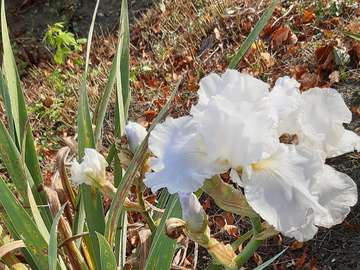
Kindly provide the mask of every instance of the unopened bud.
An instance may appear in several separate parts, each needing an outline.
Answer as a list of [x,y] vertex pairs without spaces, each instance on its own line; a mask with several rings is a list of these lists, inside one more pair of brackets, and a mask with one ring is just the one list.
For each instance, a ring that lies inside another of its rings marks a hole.
[[185,234],[183,232],[185,226],[185,222],[183,220],[176,218],[169,218],[166,222],[166,234],[169,238],[174,239],[178,239],[181,235]]
[[133,122],[129,121],[125,128],[125,133],[127,137],[128,143],[131,151],[134,153],[139,145],[140,145],[146,136],[147,134],[147,130],[141,125],[135,122]]
[[183,218],[186,223],[186,226],[187,230],[191,231],[192,233],[203,232],[207,225],[207,219],[206,214],[196,196],[192,193],[179,193],[179,197],[182,209]]

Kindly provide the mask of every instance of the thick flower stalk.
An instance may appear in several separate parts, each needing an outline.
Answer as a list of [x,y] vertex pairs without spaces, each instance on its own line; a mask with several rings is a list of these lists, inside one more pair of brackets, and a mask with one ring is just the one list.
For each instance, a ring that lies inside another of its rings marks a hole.
[[[276,230],[287,236],[293,237],[300,241],[305,241],[313,238],[319,227],[330,227],[342,222],[357,201],[357,186],[351,178],[325,164],[325,159],[331,157],[360,149],[360,136],[344,128],[343,123],[351,122],[351,113],[345,104],[340,94],[334,89],[313,88],[301,93],[297,81],[288,77],[279,78],[271,91],[267,84],[248,75],[229,69],[222,75],[210,74],[200,81],[199,102],[191,108],[191,115],[175,119],[169,117],[152,131],[149,138],[149,148],[155,157],[150,160],[152,172],[146,173],[144,183],[154,191],[166,187],[170,193],[189,193],[201,188],[212,197],[218,205],[224,209],[256,220],[257,214]],[[259,244],[254,237],[247,246],[247,255],[239,254],[236,261],[238,266],[244,263]],[[223,183],[218,175],[229,171],[231,180],[242,189],[235,191],[233,186]]]
[[183,220],[174,218],[167,220],[167,234],[175,238],[179,236],[179,229],[192,240],[196,242],[207,250],[215,260],[230,269],[234,269],[234,262],[236,255],[231,246],[223,244],[210,236],[210,229],[208,226],[208,221],[207,216],[201,205],[196,197],[193,193],[179,193],[179,197],[182,209]]

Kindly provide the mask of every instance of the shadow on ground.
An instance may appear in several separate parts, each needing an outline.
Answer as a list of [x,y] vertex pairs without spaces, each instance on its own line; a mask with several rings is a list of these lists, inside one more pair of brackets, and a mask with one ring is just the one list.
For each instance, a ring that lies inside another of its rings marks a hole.
[[[8,25],[10,30],[11,40],[15,42],[15,51],[18,57],[23,62],[22,65],[36,65],[43,61],[48,61],[52,58],[44,46],[42,40],[48,26],[58,22],[64,22],[69,26],[69,30],[74,33],[79,37],[86,37],[88,32],[93,12],[96,4],[96,0],[5,0]],[[117,0],[101,0],[98,11],[95,28],[95,32],[99,33],[116,31],[119,19],[121,1]],[[140,13],[154,4],[155,0],[129,0],[130,19],[134,19]]]

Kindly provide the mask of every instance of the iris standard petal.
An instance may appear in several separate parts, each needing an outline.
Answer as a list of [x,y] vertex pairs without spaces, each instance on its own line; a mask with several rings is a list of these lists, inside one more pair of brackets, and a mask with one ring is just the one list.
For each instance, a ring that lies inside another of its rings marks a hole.
[[240,166],[246,166],[268,156],[277,149],[278,142],[276,124],[264,102],[262,103],[239,102],[235,103],[221,96],[212,97],[204,113],[194,115],[194,119],[199,125],[198,129],[204,140],[210,159],[215,162],[220,161],[228,164],[229,168],[237,168]]

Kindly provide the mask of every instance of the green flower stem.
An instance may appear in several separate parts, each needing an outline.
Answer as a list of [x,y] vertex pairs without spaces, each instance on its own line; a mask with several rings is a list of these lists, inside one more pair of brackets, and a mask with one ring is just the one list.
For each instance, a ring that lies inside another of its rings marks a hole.
[[259,240],[256,238],[257,234],[261,232],[262,228],[261,224],[260,217],[250,217],[251,220],[253,228],[253,236],[249,242],[248,242],[243,251],[236,256],[234,260],[237,269],[244,265],[251,257],[260,245],[262,244],[263,240]]
[[253,233],[253,230],[250,230],[241,236],[236,240],[232,243],[231,244],[232,249],[235,251],[239,248],[240,245],[252,237]]
[[141,180],[137,181],[137,197],[139,202],[139,206],[145,210],[141,213],[145,219],[152,233],[155,233],[157,228],[154,221],[149,212],[145,203],[143,196],[143,188],[142,186],[143,184]]

